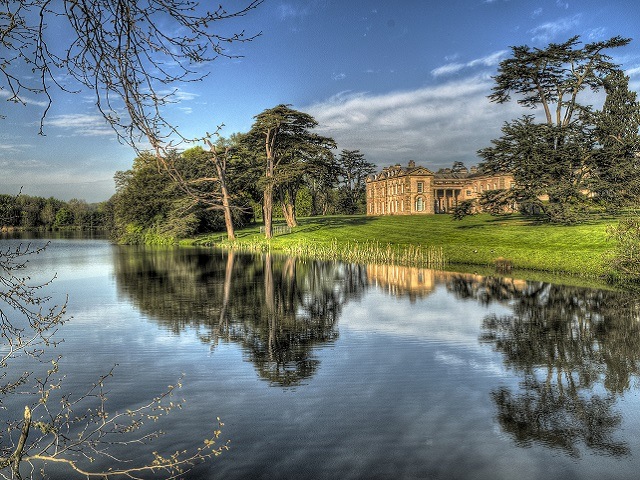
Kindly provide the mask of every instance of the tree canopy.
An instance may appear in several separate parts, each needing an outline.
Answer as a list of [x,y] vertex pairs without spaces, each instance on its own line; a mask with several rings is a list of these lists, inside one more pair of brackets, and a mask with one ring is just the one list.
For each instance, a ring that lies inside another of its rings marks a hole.
[[334,159],[331,151],[336,145],[333,139],[318,135],[310,131],[317,126],[317,121],[309,114],[292,109],[287,105],[282,104],[257,114],[254,123],[246,138],[249,149],[253,149],[263,166],[264,176],[261,182],[263,193],[263,215],[266,237],[271,238],[273,232],[272,227],[273,203],[274,193],[279,193],[283,199],[283,205],[288,224],[293,227],[296,223],[295,216],[295,190],[304,175],[320,165],[329,163]]
[[[482,168],[488,171],[513,173],[517,186],[511,194],[525,211],[543,211],[551,221],[569,223],[581,220],[591,200],[605,199],[612,172],[608,165],[614,152],[610,146],[612,137],[623,134],[627,147],[626,156],[629,161],[622,169],[626,169],[635,161],[638,144],[632,137],[637,135],[638,125],[632,112],[636,108],[635,97],[628,90],[628,84],[621,80],[620,68],[605,51],[627,45],[631,39],[618,37],[582,45],[577,35],[560,44],[549,44],[545,49],[531,48],[527,46],[512,47],[512,56],[500,63],[490,100],[499,103],[511,101],[513,95],[519,104],[535,111],[504,124],[501,137],[492,141],[493,145],[477,152],[483,159]],[[604,89],[607,97],[602,112],[593,111],[588,92],[598,92]],[[628,186],[624,191],[635,192],[635,187]],[[632,174],[624,179],[633,183]],[[619,181],[624,177],[619,175],[615,178]],[[541,119],[536,112],[543,114]]]

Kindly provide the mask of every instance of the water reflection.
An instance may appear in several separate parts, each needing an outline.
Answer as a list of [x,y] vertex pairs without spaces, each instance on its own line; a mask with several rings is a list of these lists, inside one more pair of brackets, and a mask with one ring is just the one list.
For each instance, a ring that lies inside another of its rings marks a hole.
[[561,450],[571,456],[579,456],[581,445],[597,453],[621,457],[630,453],[627,444],[614,438],[622,422],[622,415],[615,410],[616,401],[632,387],[632,380],[640,375],[640,299],[632,293],[565,286],[507,278],[434,271],[426,269],[375,265],[368,268],[369,281],[393,296],[408,296],[412,302],[430,296],[438,285],[445,285],[447,290],[462,300],[473,300],[482,306],[498,303],[508,307],[513,313],[504,316],[488,315],[482,323],[480,340],[502,354],[505,367],[521,377],[519,388],[502,386],[492,392],[499,424],[521,447],[535,443]]
[[332,344],[338,337],[338,321],[345,303],[361,297],[369,286],[428,308],[428,298],[441,288],[462,301],[477,302],[479,308],[498,303],[508,310],[508,315],[487,314],[479,327],[478,340],[500,354],[505,370],[518,376],[518,384],[506,384],[499,378],[487,401],[494,404],[497,422],[518,446],[544,445],[576,458],[583,450],[616,457],[630,454],[629,444],[616,439],[623,419],[618,401],[633,388],[640,371],[640,299],[631,293],[566,286],[499,277],[490,277],[395,266],[371,265],[365,267],[271,255],[241,255],[230,252],[122,248],[116,256],[115,273],[118,287],[149,317],[177,334],[187,328],[195,330],[201,341],[215,347],[221,342],[232,342],[241,346],[246,359],[252,362],[260,377],[275,386],[293,386],[305,383],[320,367],[316,349]]
[[617,456],[629,454],[628,445],[613,438],[622,421],[622,415],[614,410],[617,399],[630,388],[632,379],[640,374],[640,301],[631,293],[562,286],[538,282],[516,282],[507,279],[474,277],[458,275],[448,282],[447,287],[460,298],[473,298],[484,304],[496,301],[509,304],[513,314],[502,316],[491,315],[484,318],[480,341],[491,345],[502,354],[505,366],[521,376],[520,388],[501,387],[493,391],[492,396],[497,408],[500,426],[521,446],[535,442],[561,450],[572,456],[579,456],[581,444],[596,453]]
[[214,347],[221,341],[239,343],[261,377],[277,386],[295,386],[312,376],[320,364],[313,352],[317,347],[331,343],[338,337],[337,323],[343,304],[362,295],[366,285],[365,268],[357,266],[304,260],[268,254],[255,256],[238,255],[233,252],[199,252],[192,250],[159,250],[123,248],[116,257],[115,273],[119,289],[128,295],[141,311],[178,334],[186,327],[196,328],[200,339]]

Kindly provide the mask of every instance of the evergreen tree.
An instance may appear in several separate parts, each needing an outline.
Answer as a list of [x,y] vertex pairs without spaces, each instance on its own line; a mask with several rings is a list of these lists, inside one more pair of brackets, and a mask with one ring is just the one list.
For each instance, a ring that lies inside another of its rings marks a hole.
[[604,84],[607,96],[601,111],[595,113],[593,120],[595,127],[595,135],[600,147],[593,156],[593,173],[590,188],[602,204],[610,211],[617,211],[621,208],[637,201],[640,194],[640,104],[636,99],[636,92],[629,90],[629,78],[617,70],[606,78]]
[[[600,90],[608,77],[619,69],[603,51],[627,45],[631,40],[616,36],[606,41],[587,44],[581,47],[578,35],[561,44],[549,44],[544,50],[526,46],[512,47],[513,56],[501,62],[493,91],[489,97],[492,102],[505,103],[515,94],[520,105],[533,109],[540,109],[545,117],[541,123],[534,115],[527,115],[504,125],[502,138],[491,142],[495,145],[477,152],[484,160],[481,167],[490,172],[511,172],[519,188],[513,193],[520,205],[531,205],[545,212],[549,219],[556,222],[570,223],[580,219],[588,200],[587,191],[593,174],[591,170],[595,143],[589,105],[583,102],[583,92]],[[539,198],[548,198],[548,203],[543,204]]]

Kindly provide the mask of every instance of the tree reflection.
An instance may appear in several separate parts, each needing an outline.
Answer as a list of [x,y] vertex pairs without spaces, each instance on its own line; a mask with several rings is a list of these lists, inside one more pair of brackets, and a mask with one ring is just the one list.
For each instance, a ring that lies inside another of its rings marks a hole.
[[154,320],[177,333],[188,327],[196,331],[200,339],[214,347],[221,341],[239,343],[261,377],[273,385],[284,386],[298,385],[315,373],[319,364],[315,351],[317,347],[334,341],[338,337],[337,322],[344,304],[351,299],[359,297],[366,287],[366,272],[363,267],[270,255],[243,255],[232,252],[200,252],[186,249],[158,250],[123,248],[117,256],[115,272],[119,289],[128,295],[140,310]]
[[628,446],[612,438],[621,422],[621,416],[613,410],[616,398],[630,388],[631,379],[640,373],[640,301],[631,293],[561,286],[538,282],[515,282],[509,279],[472,277],[459,275],[448,282],[448,288],[459,297],[476,299],[483,304],[498,302],[509,305],[513,313],[505,316],[490,315],[484,318],[480,340],[491,345],[502,354],[505,365],[522,376],[520,388],[515,392],[505,386],[492,393],[498,412],[498,419],[503,429],[514,437],[518,444],[527,445],[533,442],[560,449],[573,456],[579,456],[579,444],[599,453],[616,456],[628,454]]

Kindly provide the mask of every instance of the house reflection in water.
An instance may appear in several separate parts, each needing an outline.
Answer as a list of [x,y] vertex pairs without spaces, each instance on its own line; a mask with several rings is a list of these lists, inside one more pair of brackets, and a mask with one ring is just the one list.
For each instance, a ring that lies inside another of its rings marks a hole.
[[426,297],[433,291],[436,285],[437,277],[441,272],[425,268],[409,267],[394,265],[367,265],[367,275],[369,284],[380,288],[384,290],[389,294],[395,296],[408,296],[412,303],[417,299]]
[[431,294],[439,284],[446,285],[448,289],[456,291],[461,289],[470,290],[466,295],[480,299],[491,291],[491,297],[496,298],[494,290],[499,286],[500,290],[506,289],[510,292],[505,298],[512,298],[513,293],[526,291],[527,285],[526,280],[486,277],[481,275],[452,272],[439,271],[426,268],[410,267],[394,265],[367,265],[367,275],[369,284],[383,290],[390,295],[398,297],[408,297],[412,303],[419,299],[425,298]]

